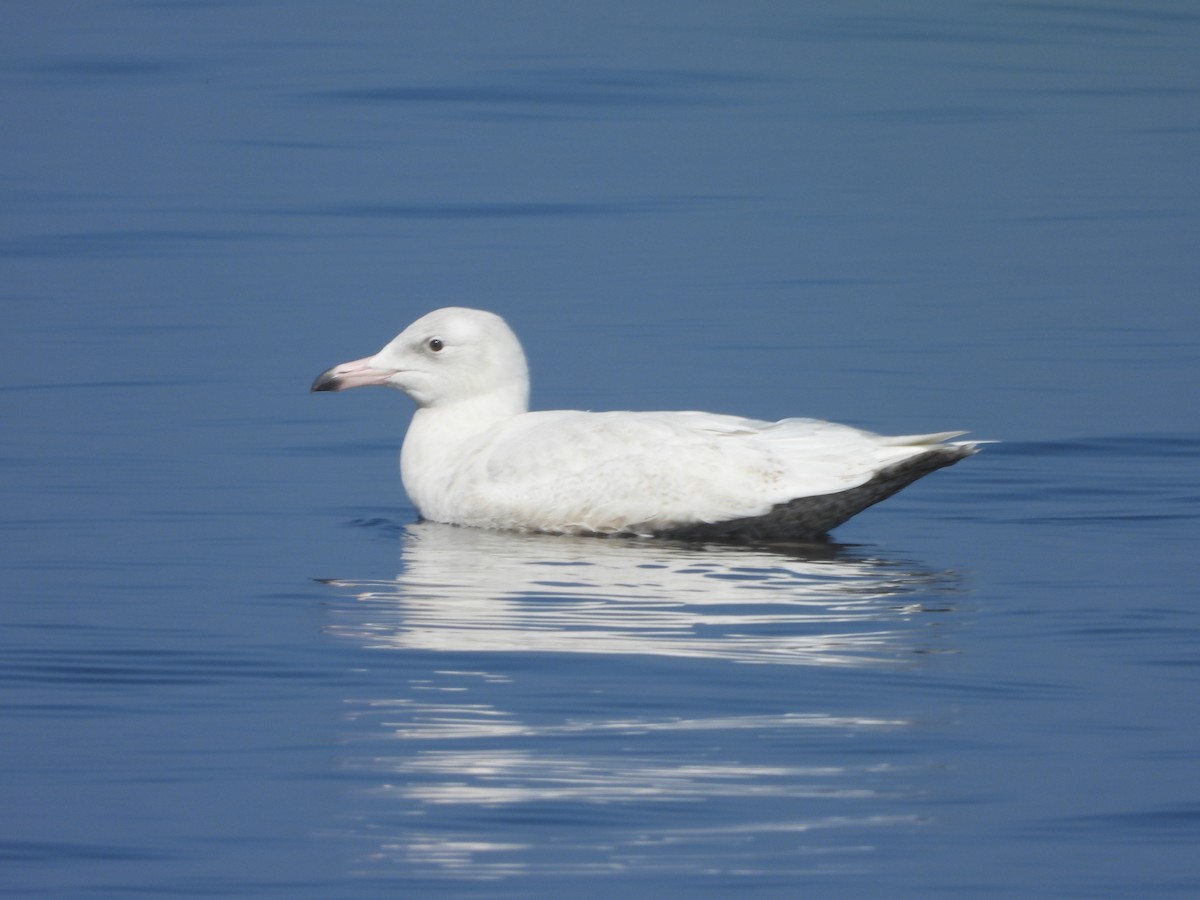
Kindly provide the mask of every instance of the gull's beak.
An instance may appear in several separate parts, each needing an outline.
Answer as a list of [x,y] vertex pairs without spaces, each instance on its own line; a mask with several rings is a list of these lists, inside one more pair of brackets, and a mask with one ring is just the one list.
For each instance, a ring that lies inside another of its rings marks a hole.
[[314,381],[311,387],[311,392],[338,391],[350,388],[369,385],[385,385],[389,377],[394,374],[395,370],[372,368],[369,363],[373,356],[337,365],[320,374]]

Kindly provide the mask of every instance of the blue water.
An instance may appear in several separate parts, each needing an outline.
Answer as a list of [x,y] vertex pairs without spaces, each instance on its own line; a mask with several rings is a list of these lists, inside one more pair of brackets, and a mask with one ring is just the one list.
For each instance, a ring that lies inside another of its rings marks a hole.
[[[1200,529],[1200,166],[1200,15],[1191,3],[520,3],[9,3],[0,8],[0,301],[6,338],[1,359],[0,895],[16,897],[1193,897],[1200,893]],[[770,418],[805,414],[895,433],[961,428],[1001,442],[850,521],[829,546],[764,549],[506,535],[419,524],[399,485],[395,456],[411,405],[391,391],[310,396],[311,378],[331,364],[371,353],[419,314],[450,302],[494,309],[515,325],[531,357],[536,407],[707,409]]]

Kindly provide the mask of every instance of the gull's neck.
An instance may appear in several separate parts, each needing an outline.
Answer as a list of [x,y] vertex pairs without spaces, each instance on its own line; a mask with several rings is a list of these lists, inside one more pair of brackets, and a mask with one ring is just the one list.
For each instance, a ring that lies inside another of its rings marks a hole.
[[528,390],[520,385],[499,387],[480,395],[458,401],[439,403],[417,408],[403,443],[400,460],[402,480],[410,498],[426,518],[443,521],[454,503],[456,472],[463,470],[470,458],[480,459],[480,454],[488,442],[487,433],[500,424],[526,412],[528,407]]
[[528,383],[516,383],[496,386],[485,392],[461,399],[440,402],[418,408],[414,416],[414,424],[419,421],[432,423],[436,422],[443,427],[451,427],[465,434],[476,432],[528,411]]

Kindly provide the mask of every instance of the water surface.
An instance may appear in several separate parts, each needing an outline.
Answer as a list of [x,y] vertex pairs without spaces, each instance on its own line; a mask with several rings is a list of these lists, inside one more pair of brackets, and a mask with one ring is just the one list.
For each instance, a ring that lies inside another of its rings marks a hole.
[[[15,897],[337,896],[1190,897],[1200,891],[1197,703],[1200,317],[1197,311],[1199,15],[1186,4],[911,3],[518,5],[265,2],[10,4],[3,9],[0,296],[7,336],[0,389],[5,591],[0,607],[0,894]],[[311,378],[333,363],[371,353],[419,314],[453,302],[503,313],[527,344],[537,407],[707,409],[770,418],[808,414],[898,434],[959,428],[1002,442],[850,521],[828,545],[736,547],[494,534],[418,523],[398,484],[395,456],[410,404],[387,391],[308,396]]]

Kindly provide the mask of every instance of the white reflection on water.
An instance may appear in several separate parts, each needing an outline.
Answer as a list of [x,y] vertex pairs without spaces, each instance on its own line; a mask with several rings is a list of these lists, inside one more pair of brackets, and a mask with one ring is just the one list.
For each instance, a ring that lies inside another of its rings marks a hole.
[[929,596],[954,590],[954,577],[865,556],[835,545],[801,545],[790,552],[746,547],[677,545],[662,542],[508,534],[424,523],[409,527],[402,548],[404,569],[392,582],[333,582],[359,592],[353,621],[332,626],[336,632],[369,646],[455,652],[634,654],[731,660],[743,663],[830,665],[875,665],[916,652],[931,652],[935,646],[912,646],[910,628],[901,642],[893,626],[922,613],[944,609],[944,603],[929,604]]
[[[629,869],[727,872],[733,859],[740,874],[756,871],[811,871],[813,856],[870,854],[873,846],[863,842],[863,834],[880,828],[919,826],[922,818],[914,813],[857,812],[849,807],[912,802],[901,771],[888,764],[804,766],[742,764],[736,762],[671,765],[655,759],[605,755],[577,756],[482,749],[478,750],[421,752],[413,756],[371,760],[370,770],[389,779],[374,789],[374,803],[393,801],[399,809],[419,809],[421,824],[396,830],[370,856],[370,862],[394,864],[448,877],[487,879],[526,874],[621,872]],[[594,824],[578,812],[568,817],[577,827],[559,826],[552,854],[538,853],[538,839],[516,842],[523,816],[558,818],[553,809],[596,809]],[[473,812],[473,840],[464,840],[424,829],[442,806]],[[791,862],[782,864],[770,843],[784,840]],[[832,833],[832,838],[797,844],[797,835]],[[653,811],[668,804],[681,810],[671,817]],[[839,841],[837,832],[853,833],[851,841]],[[632,811],[625,816],[611,812],[624,806]]]
[[[759,795],[775,797],[869,797],[879,792],[831,780],[853,773],[842,766],[779,766],[736,764],[700,764],[666,765],[661,761],[626,757],[614,758],[552,757],[529,751],[467,751],[424,752],[406,761],[393,761],[392,773],[421,775],[455,773],[460,781],[387,786],[381,790],[428,803],[462,803],[492,806],[516,803],[556,800],[609,803],[649,798],[678,801],[725,796],[744,798]],[[863,771],[887,771],[885,767],[863,767]]]
[[[632,717],[596,721],[570,718],[560,723],[534,725],[517,720],[507,713],[483,704],[429,703],[405,699],[377,701],[352,701],[350,705],[364,708],[350,713],[350,720],[365,718],[365,709],[377,715],[387,716],[384,726],[395,737],[411,740],[427,740],[496,737],[551,737],[612,734],[641,735],[658,732],[719,731],[808,727],[869,728],[905,725],[907,720],[875,717],[801,713],[786,713],[767,715],[655,719]],[[427,685],[412,685],[411,690],[429,689]],[[454,687],[437,689],[462,691],[466,688]]]
[[832,545],[776,549],[515,535],[423,524],[407,528],[402,544],[403,570],[393,581],[332,583],[352,591],[352,601],[335,609],[334,634],[402,662],[390,693],[347,700],[347,769],[359,783],[349,834],[372,848],[360,858],[362,877],[416,877],[478,880],[641,873],[738,875],[867,870],[878,830],[917,827],[915,770],[895,741],[915,727],[914,716],[866,714],[837,689],[820,691],[816,672],[894,671],[951,647],[936,623],[952,610],[957,578]]

